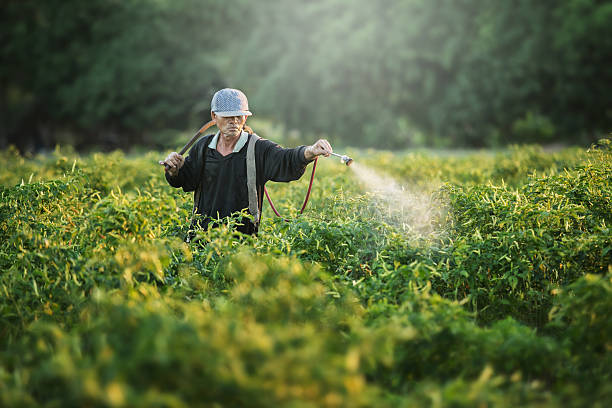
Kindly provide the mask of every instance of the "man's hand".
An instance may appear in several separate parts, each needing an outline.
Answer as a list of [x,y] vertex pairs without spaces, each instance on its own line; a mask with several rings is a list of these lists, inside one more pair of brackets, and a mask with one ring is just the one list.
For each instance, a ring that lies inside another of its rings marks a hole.
[[159,164],[165,166],[165,170],[169,175],[173,177],[177,175],[180,169],[183,165],[185,161],[184,157],[176,152],[173,152],[168,155],[166,159],[162,161],[159,161]]
[[309,161],[313,160],[316,157],[322,155],[328,158],[333,151],[333,150],[329,142],[324,139],[319,139],[316,143],[312,145],[307,147],[304,152],[305,159]]

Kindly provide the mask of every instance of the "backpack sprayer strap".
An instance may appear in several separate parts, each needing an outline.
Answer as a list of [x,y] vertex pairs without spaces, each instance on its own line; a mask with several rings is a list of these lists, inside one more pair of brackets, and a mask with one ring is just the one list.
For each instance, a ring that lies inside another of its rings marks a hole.
[[246,160],[247,174],[247,183],[249,206],[249,213],[253,216],[255,225],[259,224],[261,214],[259,210],[256,183],[256,179],[255,146],[256,142],[261,138],[256,134],[252,133],[248,143]]

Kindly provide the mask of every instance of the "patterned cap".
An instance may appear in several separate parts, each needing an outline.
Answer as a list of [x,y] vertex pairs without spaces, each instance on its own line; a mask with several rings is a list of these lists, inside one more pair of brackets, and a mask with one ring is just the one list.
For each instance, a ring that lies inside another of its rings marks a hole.
[[211,104],[211,111],[222,117],[235,116],[249,116],[253,114],[249,110],[247,97],[244,93],[236,89],[227,88],[217,91],[213,96]]

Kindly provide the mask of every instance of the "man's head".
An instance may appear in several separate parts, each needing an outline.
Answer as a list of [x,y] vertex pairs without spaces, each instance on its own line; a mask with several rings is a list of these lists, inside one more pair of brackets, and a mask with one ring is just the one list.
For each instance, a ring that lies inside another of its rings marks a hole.
[[212,119],[216,120],[217,126],[223,136],[233,138],[239,136],[246,121],[246,117],[252,115],[248,106],[248,101],[245,94],[237,89],[226,88],[216,92],[213,97],[211,103],[211,115]]

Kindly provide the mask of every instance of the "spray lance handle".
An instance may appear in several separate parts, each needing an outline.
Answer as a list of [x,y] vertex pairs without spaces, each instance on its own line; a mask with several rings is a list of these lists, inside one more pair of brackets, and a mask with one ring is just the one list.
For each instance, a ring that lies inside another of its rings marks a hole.
[[329,153],[332,155],[338,157],[340,157],[341,162],[347,166],[349,166],[352,164],[353,160],[353,159],[345,155],[342,155],[334,153]]
[[[206,130],[214,125],[216,125],[216,120],[213,119],[202,126],[185,146],[180,150],[179,155],[184,155],[187,151],[199,138]],[[163,161],[160,161],[159,164],[165,166],[166,171],[171,167]]]

